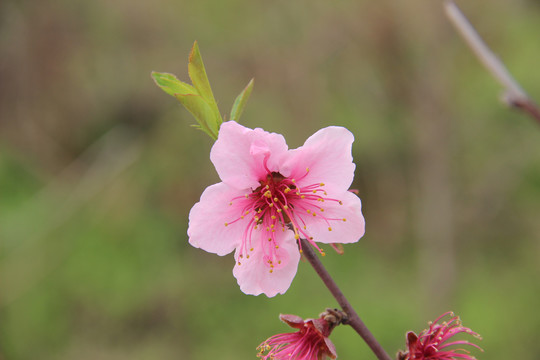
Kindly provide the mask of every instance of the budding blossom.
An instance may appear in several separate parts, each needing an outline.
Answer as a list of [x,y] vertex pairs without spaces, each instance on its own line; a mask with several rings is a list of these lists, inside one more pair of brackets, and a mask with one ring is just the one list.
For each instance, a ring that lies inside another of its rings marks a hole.
[[[447,312],[436,319],[434,323],[430,323],[429,329],[424,330],[418,335],[411,331],[407,333],[407,342],[408,352],[398,354],[398,360],[453,360],[458,359],[473,360],[477,358],[469,354],[469,351],[461,348],[455,348],[455,346],[464,345],[471,346],[483,351],[478,345],[465,340],[458,340],[450,341],[451,338],[460,333],[464,333],[469,334],[481,340],[480,335],[470,329],[463,326],[459,317],[454,315],[452,312]],[[439,323],[440,320],[447,315],[451,317],[450,321]]]
[[342,322],[345,314],[337,310],[327,309],[327,311],[321,314],[319,318],[305,320],[295,315],[280,315],[280,319],[290,326],[300,330],[294,333],[285,333],[272,336],[257,347],[260,351],[258,355],[262,360],[323,360],[327,358],[336,359],[337,357],[335,346],[328,337],[334,328]]
[[263,293],[270,297],[287,291],[296,273],[300,255],[297,240],[304,237],[324,255],[316,243],[353,243],[363,236],[365,225],[361,210],[361,201],[356,195],[348,191],[353,179],[355,166],[352,160],[351,150],[354,136],[344,127],[328,127],[320,130],[306,140],[303,146],[289,151],[284,136],[259,129],[249,129],[229,120],[221,125],[218,138],[211,150],[210,158],[222,182],[210,186],[202,193],[200,201],[190,210],[188,234],[191,245],[222,256],[235,250],[235,264],[233,272],[243,293],[257,295]]

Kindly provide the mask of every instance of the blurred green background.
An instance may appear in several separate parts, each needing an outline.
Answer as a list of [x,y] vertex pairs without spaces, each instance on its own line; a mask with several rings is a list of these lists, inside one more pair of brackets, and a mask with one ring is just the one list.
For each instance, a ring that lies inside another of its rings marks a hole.
[[[443,15],[440,1],[290,0],[21,1],[0,1],[0,360],[255,359],[256,346],[273,333],[289,331],[278,319],[279,312],[311,317],[335,303],[307,263],[302,263],[289,292],[273,299],[242,295],[232,275],[233,256],[218,257],[187,245],[187,214],[206,186],[219,181],[208,156],[212,142],[204,133],[191,130],[192,116],[152,83],[150,71],[172,72],[187,81],[187,57],[194,40],[198,40],[215,95],[224,114],[250,78],[255,77],[255,88],[242,120],[245,125],[284,134],[293,149],[319,128],[331,125],[347,126],[355,135],[354,156],[357,167],[354,187],[360,190],[368,231],[359,243],[346,246],[343,257],[329,251],[324,262],[372,331],[391,354],[404,347],[405,331],[424,329],[427,321],[450,309],[459,314],[467,325],[483,335],[481,359],[540,360],[540,128],[532,120],[498,103],[499,87],[475,59]],[[459,4],[527,91],[540,100],[540,2],[533,0],[495,0]],[[338,327],[332,336],[341,359],[371,359],[375,358],[350,328]]]

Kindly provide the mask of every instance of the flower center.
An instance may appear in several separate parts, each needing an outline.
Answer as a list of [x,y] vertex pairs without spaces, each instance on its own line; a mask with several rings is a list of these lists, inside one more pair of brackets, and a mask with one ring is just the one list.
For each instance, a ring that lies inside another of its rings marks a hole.
[[277,231],[285,231],[289,228],[293,231],[297,240],[301,237],[305,238],[323,255],[325,254],[316,244],[309,234],[305,220],[305,216],[318,217],[319,221],[326,222],[329,231],[333,231],[330,222],[334,220],[347,221],[343,218],[330,218],[325,216],[324,201],[334,201],[342,204],[341,200],[329,198],[324,188],[324,183],[316,183],[303,186],[299,186],[297,180],[301,181],[309,172],[307,168],[304,175],[296,180],[292,178],[288,178],[277,172],[272,172],[267,169],[267,176],[259,181],[260,185],[250,193],[232,199],[229,205],[233,207],[234,212],[240,213],[239,217],[224,226],[229,226],[240,221],[248,221],[239,250],[239,266],[243,257],[249,258],[249,253],[253,251],[252,236],[255,230],[260,233],[260,245],[263,251],[265,264],[270,267],[270,273],[275,268],[282,265],[282,258],[286,255],[281,252],[276,235]]

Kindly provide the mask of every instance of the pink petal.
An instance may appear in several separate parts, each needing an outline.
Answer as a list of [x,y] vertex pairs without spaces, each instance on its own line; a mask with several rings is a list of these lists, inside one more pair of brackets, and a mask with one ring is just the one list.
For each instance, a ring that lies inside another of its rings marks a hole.
[[288,148],[283,136],[279,134],[270,133],[258,128],[253,130],[242,126],[233,121],[222,123],[218,138],[211,150],[210,158],[216,169],[222,181],[233,187],[240,189],[256,189],[259,185],[259,181],[265,178],[267,173],[264,167],[265,158],[267,158],[267,167],[272,171],[278,171],[278,165],[287,154]]
[[328,337],[324,337],[324,340],[327,347],[330,352],[331,353],[327,355],[332,359],[336,359],[337,358],[337,354],[335,346],[332,342]]
[[302,328],[304,325],[304,320],[300,317],[296,315],[288,314],[280,314],[280,320],[286,323],[291,327],[296,328]]
[[207,187],[201,196],[200,201],[193,206],[189,215],[189,224],[188,229],[189,243],[193,246],[218,255],[222,256],[231,252],[241,243],[245,229],[245,223],[239,222],[225,227],[225,223],[229,223],[241,215],[236,207],[229,205],[233,198],[245,195],[242,191],[232,188],[226,184],[222,183],[218,183]]
[[[301,147],[291,151],[290,157],[281,168],[283,175],[297,180],[301,179],[305,183],[322,183],[326,184],[326,188],[332,191],[344,191],[348,190],[352,182],[354,175],[355,165],[352,161],[352,144],[354,140],[353,133],[342,127],[328,127],[320,130],[306,140],[305,144]],[[309,169],[306,176],[306,168],[310,168]]]
[[325,212],[317,212],[316,216],[306,213],[300,215],[305,222],[307,233],[313,237],[313,241],[324,243],[352,243],[357,241],[365,234],[365,221],[361,211],[361,201],[359,197],[347,191],[335,197],[328,193],[329,198],[336,198],[342,202],[342,205],[334,201],[327,200],[319,205]]
[[[300,253],[292,232],[288,231],[276,233],[276,241],[280,247],[277,251],[281,264],[276,266],[271,273],[270,268],[264,258],[264,250],[260,244],[256,245],[250,255],[249,259],[245,257],[239,259],[239,250],[235,254],[236,263],[232,273],[236,278],[241,290],[246,294],[257,295],[263,293],[269,297],[272,297],[279,293],[282,294],[289,288],[296,273],[300,257]],[[237,264],[240,260],[241,265]]]

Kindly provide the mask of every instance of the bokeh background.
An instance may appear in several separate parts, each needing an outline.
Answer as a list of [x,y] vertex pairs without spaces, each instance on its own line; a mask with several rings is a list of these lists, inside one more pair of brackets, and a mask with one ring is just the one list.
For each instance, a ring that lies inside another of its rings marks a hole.
[[[206,186],[219,181],[208,156],[212,141],[203,133],[191,129],[191,115],[152,83],[150,71],[172,72],[187,81],[187,57],[194,40],[198,40],[220,109],[225,115],[248,80],[255,77],[255,88],[242,120],[245,125],[285,134],[291,148],[298,146],[321,126],[344,125],[356,135],[353,153],[357,167],[354,187],[360,190],[368,231],[359,243],[346,246],[343,257],[330,251],[323,261],[375,335],[391,354],[404,347],[405,331],[423,329],[428,321],[450,309],[459,314],[467,325],[483,335],[481,359],[540,359],[540,127],[534,121],[501,105],[498,99],[500,88],[475,59],[443,15],[440,1],[292,0],[16,1],[0,1],[0,360],[255,359],[256,346],[268,336],[289,329],[277,319],[280,312],[312,317],[335,303],[308,264],[303,262],[289,292],[271,299],[242,295],[232,275],[233,256],[218,257],[187,245],[187,214]],[[459,4],[531,96],[540,99],[540,2],[533,0],[496,0]],[[339,327],[332,336],[341,359],[373,359],[367,347],[348,327]]]

